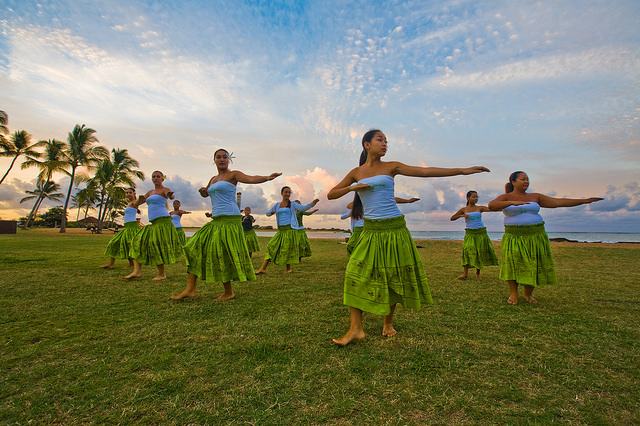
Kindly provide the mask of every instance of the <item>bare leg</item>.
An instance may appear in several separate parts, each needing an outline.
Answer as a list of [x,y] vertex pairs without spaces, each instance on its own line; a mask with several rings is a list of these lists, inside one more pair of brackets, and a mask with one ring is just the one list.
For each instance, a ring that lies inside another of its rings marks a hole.
[[270,262],[270,260],[266,259],[263,262],[263,263],[259,269],[255,271],[256,276],[257,275],[266,274],[266,269]]
[[101,268],[108,269],[112,269],[114,268],[115,258],[110,258],[108,263],[104,264],[105,265],[100,265]]
[[468,265],[464,265],[466,266],[463,266],[463,274],[458,277],[458,279],[464,280],[467,279],[468,275]]
[[214,300],[218,301],[223,301],[227,300],[232,299],[235,297],[231,284],[230,280],[229,282],[223,283],[224,289],[224,293],[219,296]]
[[142,265],[134,259],[133,261],[134,269],[130,274],[122,278],[125,279],[140,278],[141,276],[141,267]]
[[481,279],[480,274],[481,269],[480,271],[480,269],[476,269],[476,277],[477,279]]
[[176,296],[169,297],[174,300],[181,300],[185,298],[192,298],[196,297],[196,288],[197,276],[193,274],[189,273],[188,274],[187,286],[183,292]]
[[155,277],[151,280],[158,281],[166,279],[164,264],[160,265],[157,265],[158,273],[159,274]]
[[285,274],[286,273],[291,273],[292,271],[291,266],[290,264],[286,264]]
[[516,281],[514,280],[509,280],[508,283],[509,283],[510,291],[510,295],[507,301],[508,303],[513,305],[517,304],[518,300],[518,285]]
[[363,312],[359,309],[350,306],[350,320],[351,322],[349,331],[340,339],[332,339],[334,343],[341,346],[345,346],[354,340],[360,340],[365,338],[365,334],[363,328],[363,321],[362,323]]
[[129,266],[127,267],[132,268],[134,267],[134,263],[133,259],[130,258],[128,260],[129,262]]
[[534,286],[524,286],[524,297],[527,302],[532,303],[537,303],[537,301],[536,299],[532,297],[532,293],[535,288]]
[[389,315],[385,315],[382,335],[386,337],[390,337],[396,335],[397,333],[393,326],[393,317],[396,306],[396,304],[395,304],[391,306]]

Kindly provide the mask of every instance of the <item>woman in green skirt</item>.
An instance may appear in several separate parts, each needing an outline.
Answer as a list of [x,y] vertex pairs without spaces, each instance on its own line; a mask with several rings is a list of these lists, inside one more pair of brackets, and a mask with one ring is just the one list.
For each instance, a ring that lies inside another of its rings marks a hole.
[[292,191],[290,187],[286,186],[281,189],[282,201],[274,204],[265,215],[269,216],[276,215],[278,230],[276,234],[271,238],[267,246],[266,251],[265,258],[260,268],[255,271],[256,275],[265,274],[269,263],[273,261],[276,265],[285,265],[285,273],[291,273],[291,264],[297,264],[300,260],[300,238],[298,231],[300,227],[296,216],[296,212],[306,210],[316,205],[320,201],[317,199],[306,205],[302,205],[290,199]]
[[179,200],[173,200],[173,211],[170,212],[171,219],[173,224],[176,229],[181,245],[186,245],[186,235],[182,227],[181,220],[182,215],[186,214],[190,214],[192,212],[181,210],[181,204]]
[[129,267],[133,267],[133,259],[130,258],[130,253],[131,243],[136,234],[140,231],[140,226],[136,218],[139,212],[138,207],[138,202],[134,188],[130,187],[126,189],[126,196],[129,202],[124,211],[124,229],[116,234],[109,242],[105,251],[105,255],[110,257],[109,262],[99,267],[113,270],[116,259],[129,259]]
[[260,248],[256,233],[254,229],[253,224],[256,220],[251,214],[251,207],[246,207],[241,211],[245,214],[242,218],[242,223],[244,234],[246,239],[249,252],[249,256],[252,257],[252,252],[259,252]]
[[[298,222],[299,228],[297,230],[299,242],[299,261],[301,262],[303,257],[310,257],[312,253],[311,254],[311,249],[310,242],[303,224],[303,216],[311,215],[317,212],[318,208],[313,210],[296,211],[296,217]],[[297,204],[301,204],[300,200],[295,200]]]
[[240,171],[229,169],[230,154],[224,149],[218,149],[214,154],[214,161],[218,173],[209,180],[207,187],[200,188],[199,192],[202,197],[210,197],[212,208],[211,220],[197,231],[188,241],[184,248],[188,274],[186,288],[179,294],[170,298],[176,300],[196,297],[197,278],[209,283],[222,282],[224,291],[215,301],[229,300],[235,297],[231,281],[246,281],[255,280],[255,276],[242,226],[241,214],[236,199],[236,183],[255,184],[271,181],[282,174],[274,173],[268,176],[249,176]]
[[337,199],[352,191],[361,199],[364,213],[364,227],[359,243],[355,246],[349,258],[344,281],[344,304],[350,307],[350,330],[341,338],[332,341],[342,346],[365,337],[362,319],[364,311],[384,316],[382,336],[392,336],[396,334],[393,324],[393,316],[397,303],[402,304],[404,308],[420,309],[421,304],[432,304],[430,291],[420,256],[394,198],[394,176],[399,175],[419,177],[441,177],[488,172],[487,168],[480,166],[465,168],[442,168],[409,166],[399,162],[386,162],[381,160],[387,151],[387,138],[380,130],[369,130],[362,138],[363,151],[360,158],[360,166],[350,171],[345,178],[328,193],[328,199]]
[[604,198],[594,197],[583,199],[557,198],[537,193],[526,193],[529,186],[529,179],[526,173],[522,171],[516,171],[510,175],[509,181],[505,186],[505,194],[500,195],[487,205],[492,211],[503,210],[505,230],[501,244],[502,262],[500,270],[500,279],[508,281],[510,289],[510,295],[506,302],[513,305],[518,303],[518,285],[524,285],[524,299],[530,303],[538,303],[532,295],[533,291],[538,285],[553,284],[557,282],[550,244],[544,225],[544,221],[539,213],[540,207],[551,208],[577,206],[602,200]]
[[476,268],[476,278],[480,280],[480,271],[485,266],[498,265],[498,260],[481,217],[482,213],[491,211],[488,207],[477,205],[478,195],[476,191],[468,191],[466,195],[467,202],[466,206],[462,208],[450,218],[452,222],[464,216],[466,225],[463,246],[462,258],[463,274],[458,277],[458,279],[465,280],[468,276],[468,271],[469,267]]
[[154,189],[139,197],[138,204],[146,203],[148,207],[148,216],[151,224],[145,226],[137,233],[132,242],[129,256],[134,259],[134,269],[132,273],[123,278],[125,279],[140,278],[142,274],[142,265],[153,265],[157,267],[158,273],[152,280],[157,281],[166,279],[164,265],[178,262],[181,256],[182,246],[175,228],[171,221],[167,206],[167,199],[173,199],[173,192],[162,184],[165,178],[162,172],[155,170],[152,174],[152,181],[154,185]]

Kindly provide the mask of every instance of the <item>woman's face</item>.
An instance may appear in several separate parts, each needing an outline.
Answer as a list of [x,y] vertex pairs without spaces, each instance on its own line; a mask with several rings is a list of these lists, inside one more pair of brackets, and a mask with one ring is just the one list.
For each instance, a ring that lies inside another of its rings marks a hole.
[[130,189],[126,189],[126,192],[125,192],[127,199],[129,199],[131,201],[135,199],[135,193],[134,191]]
[[529,179],[527,174],[525,173],[520,173],[516,179],[513,183],[515,189],[521,190],[523,192],[527,190],[529,186]]
[[369,142],[365,142],[365,148],[369,146],[368,152],[371,154],[376,154],[380,156],[385,156],[387,149],[387,139],[383,132],[377,132]]
[[152,175],[152,182],[155,184],[160,184],[164,181],[163,176],[161,172],[154,172]]
[[283,201],[284,200],[289,200],[291,196],[291,189],[289,188],[285,188],[282,192]]
[[249,207],[245,207],[244,211],[246,215],[250,215],[251,213],[251,208]]
[[478,194],[476,193],[472,193],[469,197],[468,201],[469,199],[470,204],[476,204],[478,201]]
[[174,201],[173,204],[174,210],[179,210],[179,209],[181,205],[182,204],[178,201]]
[[224,169],[228,168],[229,161],[229,157],[227,152],[223,150],[219,150],[215,153],[214,158],[214,162],[216,166],[220,169]]

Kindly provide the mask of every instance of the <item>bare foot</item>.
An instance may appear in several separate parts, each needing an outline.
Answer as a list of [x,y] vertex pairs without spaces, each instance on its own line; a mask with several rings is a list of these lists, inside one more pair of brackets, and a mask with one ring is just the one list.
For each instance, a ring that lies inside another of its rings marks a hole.
[[259,275],[266,274],[266,271],[261,269],[259,269],[255,271],[255,275]]
[[141,274],[133,272],[132,273],[122,278],[127,280],[131,279],[134,279],[141,278]]
[[536,299],[531,296],[529,296],[525,295],[524,297],[527,302],[530,303],[534,303],[534,304],[538,302],[537,299]]
[[235,298],[235,294],[232,293],[232,294],[223,293],[214,300],[217,301],[224,301],[229,300]]
[[195,298],[196,296],[196,292],[194,291],[188,291],[186,290],[184,291],[178,295],[174,296],[170,296],[170,299],[175,300],[181,300],[187,298]]
[[481,279],[480,273],[478,271],[476,274],[476,279]]
[[114,266],[111,264],[104,264],[106,265],[102,265],[98,266],[101,268],[108,269],[114,269]]
[[466,280],[467,279],[467,275],[463,274],[459,276],[458,275],[458,279],[462,280]]
[[507,301],[507,303],[511,304],[512,305],[516,305],[518,301],[517,298],[515,298],[509,297]]
[[394,329],[393,325],[387,325],[385,324],[383,328],[382,335],[384,337],[391,337],[397,334],[397,331]]
[[166,275],[159,275],[151,279],[154,281],[158,281],[165,280],[167,278]]
[[287,274],[292,273],[292,269],[287,269],[283,272]]
[[332,339],[333,342],[338,345],[343,347],[355,340],[361,340],[365,338],[365,334],[364,331],[360,331],[352,332],[350,331],[346,334],[340,339]]

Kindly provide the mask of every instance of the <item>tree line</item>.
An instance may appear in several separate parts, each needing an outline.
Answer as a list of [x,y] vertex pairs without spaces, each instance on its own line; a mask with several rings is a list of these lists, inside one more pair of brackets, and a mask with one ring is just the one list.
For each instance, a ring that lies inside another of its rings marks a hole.
[[[85,208],[85,220],[90,208],[98,208],[98,233],[102,230],[108,217],[112,219],[128,204],[125,195],[126,187],[134,186],[134,179],[144,179],[144,173],[139,170],[139,163],[129,155],[127,149],[114,148],[110,151],[100,144],[94,129],[78,124],[68,134],[66,141],[51,139],[33,142],[30,134],[23,130],[17,130],[11,135],[8,127],[8,116],[5,111],[0,111],[0,157],[7,157],[12,159],[9,167],[0,180],[1,185],[20,157],[24,157],[24,161],[20,164],[20,169],[35,168],[39,170],[35,190],[24,192],[29,195],[19,202],[34,201],[30,214],[23,222],[22,229],[26,230],[35,219],[39,208],[44,200],[64,201],[61,213],[60,233],[65,233],[67,225],[67,212],[71,201],[78,209]],[[70,177],[70,182],[66,194],[59,193],[60,185],[54,182],[53,178],[56,173]],[[83,189],[77,189],[80,184],[87,184]],[[73,187],[77,192],[72,196]]]

